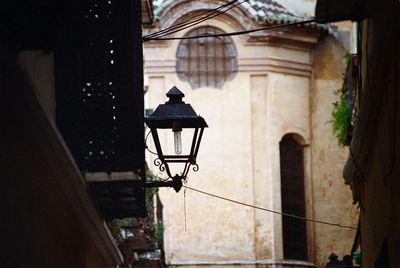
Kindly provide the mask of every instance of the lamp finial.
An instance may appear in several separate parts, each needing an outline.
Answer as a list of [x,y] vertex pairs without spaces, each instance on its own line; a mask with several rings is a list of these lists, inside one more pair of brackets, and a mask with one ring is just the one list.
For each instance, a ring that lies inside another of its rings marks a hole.
[[172,104],[178,104],[185,103],[182,100],[182,99],[185,95],[175,86],[174,85],[166,94],[166,96],[170,99],[165,103]]

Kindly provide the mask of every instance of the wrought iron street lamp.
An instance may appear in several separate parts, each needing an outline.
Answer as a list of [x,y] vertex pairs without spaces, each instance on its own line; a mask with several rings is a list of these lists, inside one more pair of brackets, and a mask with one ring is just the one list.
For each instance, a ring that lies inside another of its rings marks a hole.
[[[145,122],[150,129],[154,142],[158,158],[154,160],[154,164],[159,167],[159,171],[166,172],[170,180],[159,182],[150,182],[146,183],[146,187],[173,187],[178,193],[182,186],[182,181],[186,179],[188,172],[192,166],[194,171],[198,171],[198,167],[196,160],[204,128],[208,127],[206,122],[202,117],[197,115],[191,105],[182,101],[184,94],[175,86],[165,95],[170,99],[164,104],[159,105],[156,109],[150,116],[145,118]],[[166,153],[165,144],[161,144],[159,132],[162,129],[171,129],[174,137],[174,153]],[[186,129],[193,129],[193,137],[191,137],[191,146],[187,153],[183,153],[181,132]],[[170,166],[174,164],[183,164],[183,169],[180,174],[172,175]]]

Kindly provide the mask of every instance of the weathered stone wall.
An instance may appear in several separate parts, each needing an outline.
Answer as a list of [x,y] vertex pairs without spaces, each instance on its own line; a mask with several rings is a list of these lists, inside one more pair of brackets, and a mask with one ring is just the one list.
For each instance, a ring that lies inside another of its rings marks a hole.
[[[357,226],[358,218],[358,207],[352,205],[351,192],[344,182],[342,175],[343,165],[347,157],[348,151],[338,145],[337,139],[332,135],[331,116],[333,105],[338,99],[337,91],[341,89],[343,82],[342,76],[345,69],[343,57],[343,51],[337,40],[327,35],[319,43],[313,51],[314,64],[311,88],[311,125],[312,133],[311,144],[312,164],[313,168],[312,193],[314,218],[347,225]],[[355,236],[355,230],[319,224],[314,224],[315,232],[314,237],[316,261],[320,267],[326,261],[330,252],[334,252],[339,256],[350,254],[353,240]]]
[[[178,41],[145,43],[145,80],[149,87],[146,97],[146,107],[153,108],[166,100],[165,94],[174,84],[186,94],[185,101],[192,104],[198,114],[205,118],[209,126],[205,131],[198,159],[200,171],[189,173],[188,186],[239,201],[281,212],[279,142],[286,133],[294,133],[304,146],[305,162],[305,182],[307,217],[350,225],[355,225],[357,217],[352,215],[351,194],[341,179],[341,172],[345,158],[345,150],[339,147],[331,133],[330,114],[337,97],[333,92],[341,86],[344,67],[340,45],[331,38],[325,37],[318,41],[318,34],[312,33],[304,37],[301,32],[295,32],[290,36],[307,42],[282,46],[278,43],[258,42],[249,43],[247,36],[233,37],[238,53],[239,71],[233,80],[227,82],[222,89],[204,88],[192,90],[189,83],[180,81],[175,72],[175,58]],[[195,265],[241,264],[245,267],[267,267],[283,259],[281,216],[231,203],[188,190],[176,194],[172,189],[161,189],[160,194],[164,204],[165,246],[167,263],[178,266]],[[321,267],[333,250],[341,256],[350,250],[354,237],[354,231],[347,231],[334,227],[309,223],[308,228],[308,240],[310,260]],[[226,16],[219,20],[209,20],[202,25],[213,25],[227,32],[239,31],[238,22],[234,18]],[[302,262],[297,265],[304,267],[312,264]],[[149,164],[154,159],[149,155]],[[283,268],[288,263],[281,263]]]

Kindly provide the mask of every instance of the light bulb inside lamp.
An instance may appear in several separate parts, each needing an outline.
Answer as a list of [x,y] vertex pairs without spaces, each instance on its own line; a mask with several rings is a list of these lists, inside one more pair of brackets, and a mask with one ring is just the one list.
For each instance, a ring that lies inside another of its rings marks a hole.
[[174,144],[175,154],[179,154],[178,155],[182,153],[182,146],[181,135],[181,131],[174,131]]

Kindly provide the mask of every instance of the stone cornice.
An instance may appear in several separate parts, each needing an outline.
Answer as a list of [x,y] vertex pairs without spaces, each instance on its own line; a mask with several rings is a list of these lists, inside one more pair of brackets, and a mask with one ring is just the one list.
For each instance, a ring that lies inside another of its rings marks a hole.
[[238,61],[239,72],[275,72],[294,75],[309,77],[311,75],[312,67],[309,63],[304,63],[293,61],[276,58],[270,57],[262,57],[258,58],[239,58]]
[[316,267],[316,264],[306,261],[286,260],[264,259],[259,260],[243,260],[221,261],[173,261],[168,263],[168,265],[177,266],[220,266],[233,265],[237,266],[260,265],[277,265],[299,267]]
[[[250,58],[238,58],[238,72],[258,72],[256,73],[264,72],[274,72],[294,75],[308,77],[311,75],[312,67],[310,63],[304,63],[276,58],[271,57]],[[152,75],[159,75],[176,73],[175,65],[177,65],[175,59],[159,60],[151,60],[145,60],[145,74]]]
[[263,31],[252,33],[254,34],[249,34],[246,41],[246,45],[265,45],[283,47],[293,49],[304,50],[306,51],[312,49],[318,42],[320,36],[319,32],[302,29],[289,30],[283,28],[283,30],[279,30],[273,31],[268,33]]
[[162,74],[175,73],[176,71],[176,67],[175,69],[176,64],[176,60],[174,59],[168,59],[166,60],[145,60],[144,63],[144,70],[145,74]]

